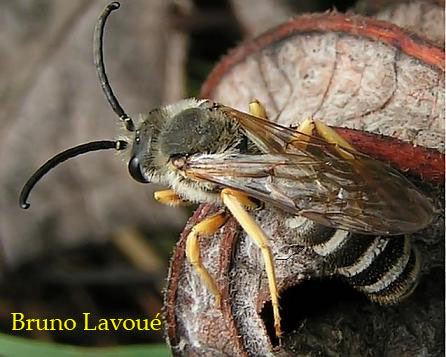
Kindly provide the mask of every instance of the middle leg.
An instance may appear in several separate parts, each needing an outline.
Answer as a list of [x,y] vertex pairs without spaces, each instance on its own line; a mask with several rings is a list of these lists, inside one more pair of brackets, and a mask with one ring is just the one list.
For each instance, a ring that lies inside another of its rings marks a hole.
[[246,210],[243,202],[247,200],[247,196],[240,192],[230,189],[223,189],[221,193],[222,200],[224,204],[229,210],[248,235],[259,248],[262,254],[269,285],[270,292],[273,311],[275,332],[279,340],[282,334],[281,327],[279,307],[279,295],[277,285],[274,262],[271,250],[268,244],[268,238],[256,222]]

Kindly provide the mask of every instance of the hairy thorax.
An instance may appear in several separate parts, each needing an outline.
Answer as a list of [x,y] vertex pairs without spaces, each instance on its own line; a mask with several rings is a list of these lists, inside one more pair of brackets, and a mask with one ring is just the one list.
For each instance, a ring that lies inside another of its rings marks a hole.
[[164,107],[151,112],[147,116],[142,116],[134,137],[129,141],[133,143],[130,154],[131,157],[137,156],[141,162],[142,174],[150,182],[168,186],[183,198],[193,202],[210,202],[214,203],[219,201],[218,187],[214,184],[193,179],[186,177],[179,166],[173,163],[178,160],[197,154],[214,154],[238,151],[243,137],[238,124],[215,107],[214,103],[207,100],[186,99],[176,104]]

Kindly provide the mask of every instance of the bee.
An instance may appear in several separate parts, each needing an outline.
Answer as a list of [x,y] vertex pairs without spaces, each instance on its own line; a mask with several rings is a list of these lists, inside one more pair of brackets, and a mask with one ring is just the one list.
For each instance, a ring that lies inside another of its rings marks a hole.
[[[398,236],[417,231],[429,225],[433,218],[434,209],[429,199],[395,169],[358,151],[322,122],[307,119],[296,129],[284,127],[269,120],[262,105],[256,101],[252,102],[248,113],[205,99],[187,99],[138,115],[135,120],[126,113],[115,96],[107,78],[103,56],[103,36],[106,21],[111,12],[121,6],[116,1],[106,6],[98,19],[94,33],[94,60],[101,86],[110,105],[123,125],[124,133],[115,140],[95,141],[73,147],[56,155],[40,167],[25,184],[19,198],[20,207],[29,208],[28,197],[35,184],[54,167],[70,158],[92,151],[112,149],[121,152],[127,163],[129,175],[139,183],[157,183],[170,188],[156,193],[154,198],[163,203],[177,205],[185,201],[196,203],[216,203],[222,207],[219,212],[197,224],[188,235],[186,245],[186,256],[219,304],[220,296],[218,286],[200,259],[199,238],[216,232],[226,222],[229,212],[260,248],[267,274],[273,309],[276,336],[280,337],[281,333],[277,282],[272,254],[268,244],[268,238],[248,212],[261,202],[271,205],[301,219],[298,229],[305,245],[311,246],[319,254],[334,257],[346,257],[332,248],[351,242],[347,237],[362,236],[365,243],[356,255],[368,258],[385,251],[385,244],[375,236]],[[338,273],[352,279],[355,258],[348,262],[338,262]],[[396,277],[402,276],[412,255],[405,238],[400,254],[408,257]],[[356,286],[366,286],[362,280]]]

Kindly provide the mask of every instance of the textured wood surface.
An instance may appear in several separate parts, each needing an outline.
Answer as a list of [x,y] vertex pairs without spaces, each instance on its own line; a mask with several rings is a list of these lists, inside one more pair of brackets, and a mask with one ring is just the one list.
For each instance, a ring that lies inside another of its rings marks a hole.
[[[259,250],[231,220],[217,235],[202,240],[202,253],[204,264],[216,278],[223,297],[222,307],[218,309],[202,283],[184,259],[184,239],[193,225],[212,212],[212,207],[202,206],[190,220],[177,246],[172,262],[166,298],[166,313],[169,341],[176,355],[244,355],[263,356],[274,352],[278,355],[402,356],[441,355],[443,350],[444,298],[444,216],[442,179],[427,177],[423,168],[431,158],[427,155],[419,158],[419,165],[413,165],[412,179],[434,201],[439,210],[433,225],[412,236],[424,258],[420,286],[408,300],[394,307],[379,307],[329,281],[322,281],[317,288],[308,288],[306,282],[327,276],[322,258],[295,244],[295,234],[285,226],[292,217],[268,206],[253,214],[269,237],[282,293],[282,314],[286,333],[282,347],[274,347],[263,322],[270,321],[269,314],[259,315],[269,296],[265,274]],[[266,105],[269,117],[285,126],[294,125],[310,115],[332,125],[387,135],[394,146],[386,155],[400,164],[414,153],[416,144],[428,148],[438,159],[437,174],[442,174],[444,117],[444,57],[442,48],[389,24],[356,16],[348,17],[336,14],[299,18],[239,47],[222,60],[204,86],[202,95],[244,111],[251,98],[257,98]],[[379,148],[369,147],[369,155],[387,150],[390,143],[375,141]]]

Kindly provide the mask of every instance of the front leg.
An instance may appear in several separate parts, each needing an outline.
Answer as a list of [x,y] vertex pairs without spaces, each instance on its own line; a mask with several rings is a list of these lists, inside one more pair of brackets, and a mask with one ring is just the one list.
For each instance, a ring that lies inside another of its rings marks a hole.
[[162,190],[154,192],[154,199],[158,202],[162,204],[163,204],[176,207],[177,206],[182,206],[187,205],[190,203],[189,202],[185,200],[177,194],[174,190],[168,189],[164,190]]

